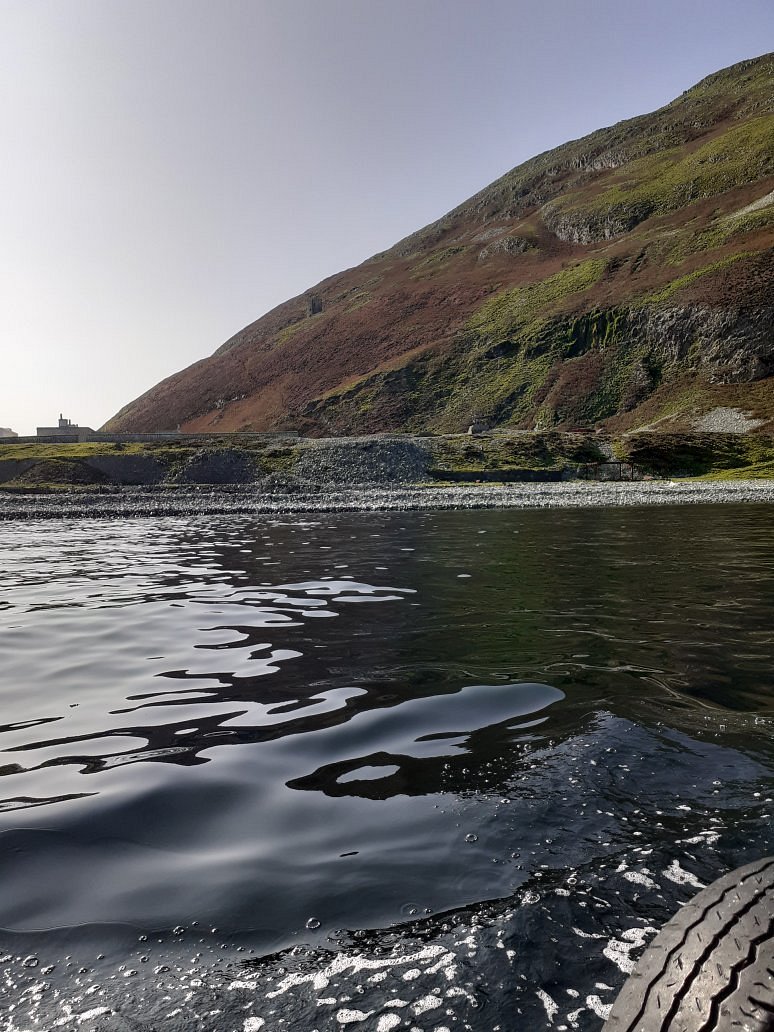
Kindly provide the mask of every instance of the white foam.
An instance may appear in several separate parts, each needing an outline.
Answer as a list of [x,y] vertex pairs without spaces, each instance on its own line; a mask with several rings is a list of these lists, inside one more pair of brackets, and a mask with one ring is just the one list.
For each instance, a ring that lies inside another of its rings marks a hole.
[[549,1024],[553,1024],[554,1018],[559,1011],[559,1007],[546,991],[542,989],[536,990],[536,994],[543,1004],[546,1011]]
[[692,874],[681,867],[679,861],[675,859],[666,870],[662,872],[665,877],[677,884],[686,884],[699,889],[704,888],[706,884],[699,880]]
[[349,1024],[361,1022],[367,1019],[374,1013],[373,1011],[365,1012],[353,1009],[341,1008],[336,1014],[336,1019],[339,1024]]
[[420,1015],[425,1012],[440,1007],[442,1003],[441,998],[437,995],[431,993],[412,1003],[411,1008],[416,1015]]
[[385,1014],[380,1016],[376,1028],[376,1032],[388,1032],[401,1024],[401,1018],[396,1014]]
[[640,884],[648,888],[653,889],[658,888],[658,884],[644,871],[639,872],[635,871],[626,871],[623,875],[624,878],[629,881],[636,884]]
[[615,964],[622,971],[628,975],[634,969],[634,962],[630,956],[631,951],[643,945],[647,941],[648,935],[655,934],[656,929],[650,926],[643,928],[635,928],[624,931],[620,939],[612,938],[602,951],[604,956]]
[[110,1009],[105,1006],[100,1006],[82,1013],[77,1016],[77,1020],[79,1024],[104,1014],[110,1013]]
[[604,935],[601,933],[589,933],[585,932],[578,928],[573,926],[572,931],[578,936],[582,938],[595,939],[604,938]]
[[711,830],[700,832],[700,833],[692,837],[680,840],[679,841],[684,844],[689,844],[693,845],[702,844],[712,845],[719,840],[720,836],[718,832]]
[[599,996],[595,995],[590,995],[586,997],[586,1005],[596,1016],[603,1020],[607,1019],[612,1008],[612,1004],[603,1004]]
[[330,964],[320,971],[305,974],[293,973],[288,975],[278,983],[278,987],[267,994],[267,998],[273,998],[283,994],[290,989],[303,984],[311,983],[317,991],[323,991],[330,983],[331,979],[346,972],[350,972],[355,975],[364,970],[374,971],[406,964],[428,962],[447,952],[441,945],[427,945],[422,949],[410,955],[380,959],[370,959],[360,955],[338,954]]

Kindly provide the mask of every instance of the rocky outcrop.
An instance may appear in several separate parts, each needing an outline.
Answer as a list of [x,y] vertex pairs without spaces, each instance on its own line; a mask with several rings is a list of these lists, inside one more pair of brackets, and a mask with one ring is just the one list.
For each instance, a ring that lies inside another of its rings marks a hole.
[[307,412],[311,423],[325,422],[332,432],[343,432],[367,406],[376,424],[399,426],[413,418],[417,423],[445,432],[466,431],[473,412],[484,413],[490,426],[509,424],[524,429],[588,426],[622,413],[633,413],[657,392],[688,376],[711,386],[768,382],[774,371],[774,309],[737,306],[720,308],[702,304],[686,305],[670,304],[597,309],[574,316],[557,318],[543,325],[536,335],[529,326],[522,336],[494,344],[463,339],[451,362],[422,357],[400,370],[378,372],[344,392],[315,403]]
[[568,243],[585,245],[605,240],[610,240],[629,232],[651,215],[653,211],[645,204],[615,207],[611,207],[602,212],[579,209],[566,210],[558,204],[548,203],[542,207],[540,212],[543,223],[558,240]]
[[494,240],[480,251],[478,257],[479,262],[484,261],[496,255],[518,255],[523,254],[529,250],[533,245],[531,241],[524,237],[518,236],[507,235]]
[[712,382],[727,384],[753,382],[774,375],[774,308],[748,309],[737,306],[722,308],[701,305],[660,307],[650,306],[635,314],[631,322],[632,328],[638,328],[643,342],[653,356],[688,369],[706,369],[710,374]]
[[567,321],[558,320],[551,333],[558,339],[567,336],[567,357],[577,357],[595,348],[607,353],[617,347],[635,362],[647,360],[661,367],[671,366],[685,370],[707,370],[716,383],[753,382],[774,375],[774,307],[752,308],[737,306],[719,308],[707,305],[643,305],[635,307],[596,310]]

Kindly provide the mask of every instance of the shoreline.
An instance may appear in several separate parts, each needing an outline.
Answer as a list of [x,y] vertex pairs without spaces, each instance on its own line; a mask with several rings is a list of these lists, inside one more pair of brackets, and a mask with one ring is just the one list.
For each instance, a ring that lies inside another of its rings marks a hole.
[[593,508],[688,504],[774,504],[774,479],[725,481],[641,481],[537,483],[425,486],[406,484],[381,485],[363,484],[314,492],[269,493],[254,487],[169,487],[153,490],[133,488],[114,489],[106,492],[80,491],[20,494],[0,491],[0,521],[20,521],[62,519],[100,519],[218,515],[285,514],[435,510]]

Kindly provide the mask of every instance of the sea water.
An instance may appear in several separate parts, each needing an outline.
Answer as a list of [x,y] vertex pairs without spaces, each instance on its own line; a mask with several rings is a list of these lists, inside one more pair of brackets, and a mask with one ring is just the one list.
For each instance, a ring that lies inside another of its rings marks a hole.
[[774,656],[774,508],[762,505],[530,511],[219,516],[4,524],[0,576],[0,1028],[21,1029],[390,1030],[598,1029],[634,961],[660,925],[701,887],[722,873],[772,851],[772,660]]

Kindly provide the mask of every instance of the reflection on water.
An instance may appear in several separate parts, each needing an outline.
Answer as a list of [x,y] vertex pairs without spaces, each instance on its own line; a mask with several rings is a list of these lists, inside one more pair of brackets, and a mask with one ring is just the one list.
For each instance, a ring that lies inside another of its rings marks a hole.
[[[233,1014],[295,1027],[396,1027],[384,1015],[400,1015],[405,1027],[540,1028],[564,1020],[570,1028],[596,1028],[626,970],[653,930],[702,882],[770,850],[774,528],[769,507],[689,509],[327,515],[317,520],[239,518],[6,525],[0,586],[0,660],[3,672],[0,738],[0,914],[10,970],[28,953],[104,954],[94,998],[102,1001],[101,1028],[124,1028],[109,983],[131,969],[131,940],[149,934],[169,971],[186,971],[181,952],[197,928],[202,1015],[180,1027],[216,1029]],[[268,957],[227,996],[219,980],[222,935],[231,949]],[[184,977],[163,989],[147,968],[131,1005],[151,1015],[160,997],[176,999]],[[40,1028],[52,1000],[16,972],[10,997],[33,1007]],[[49,992],[72,1001],[72,974],[59,962]],[[388,1005],[386,983],[399,977],[404,1007]]]

